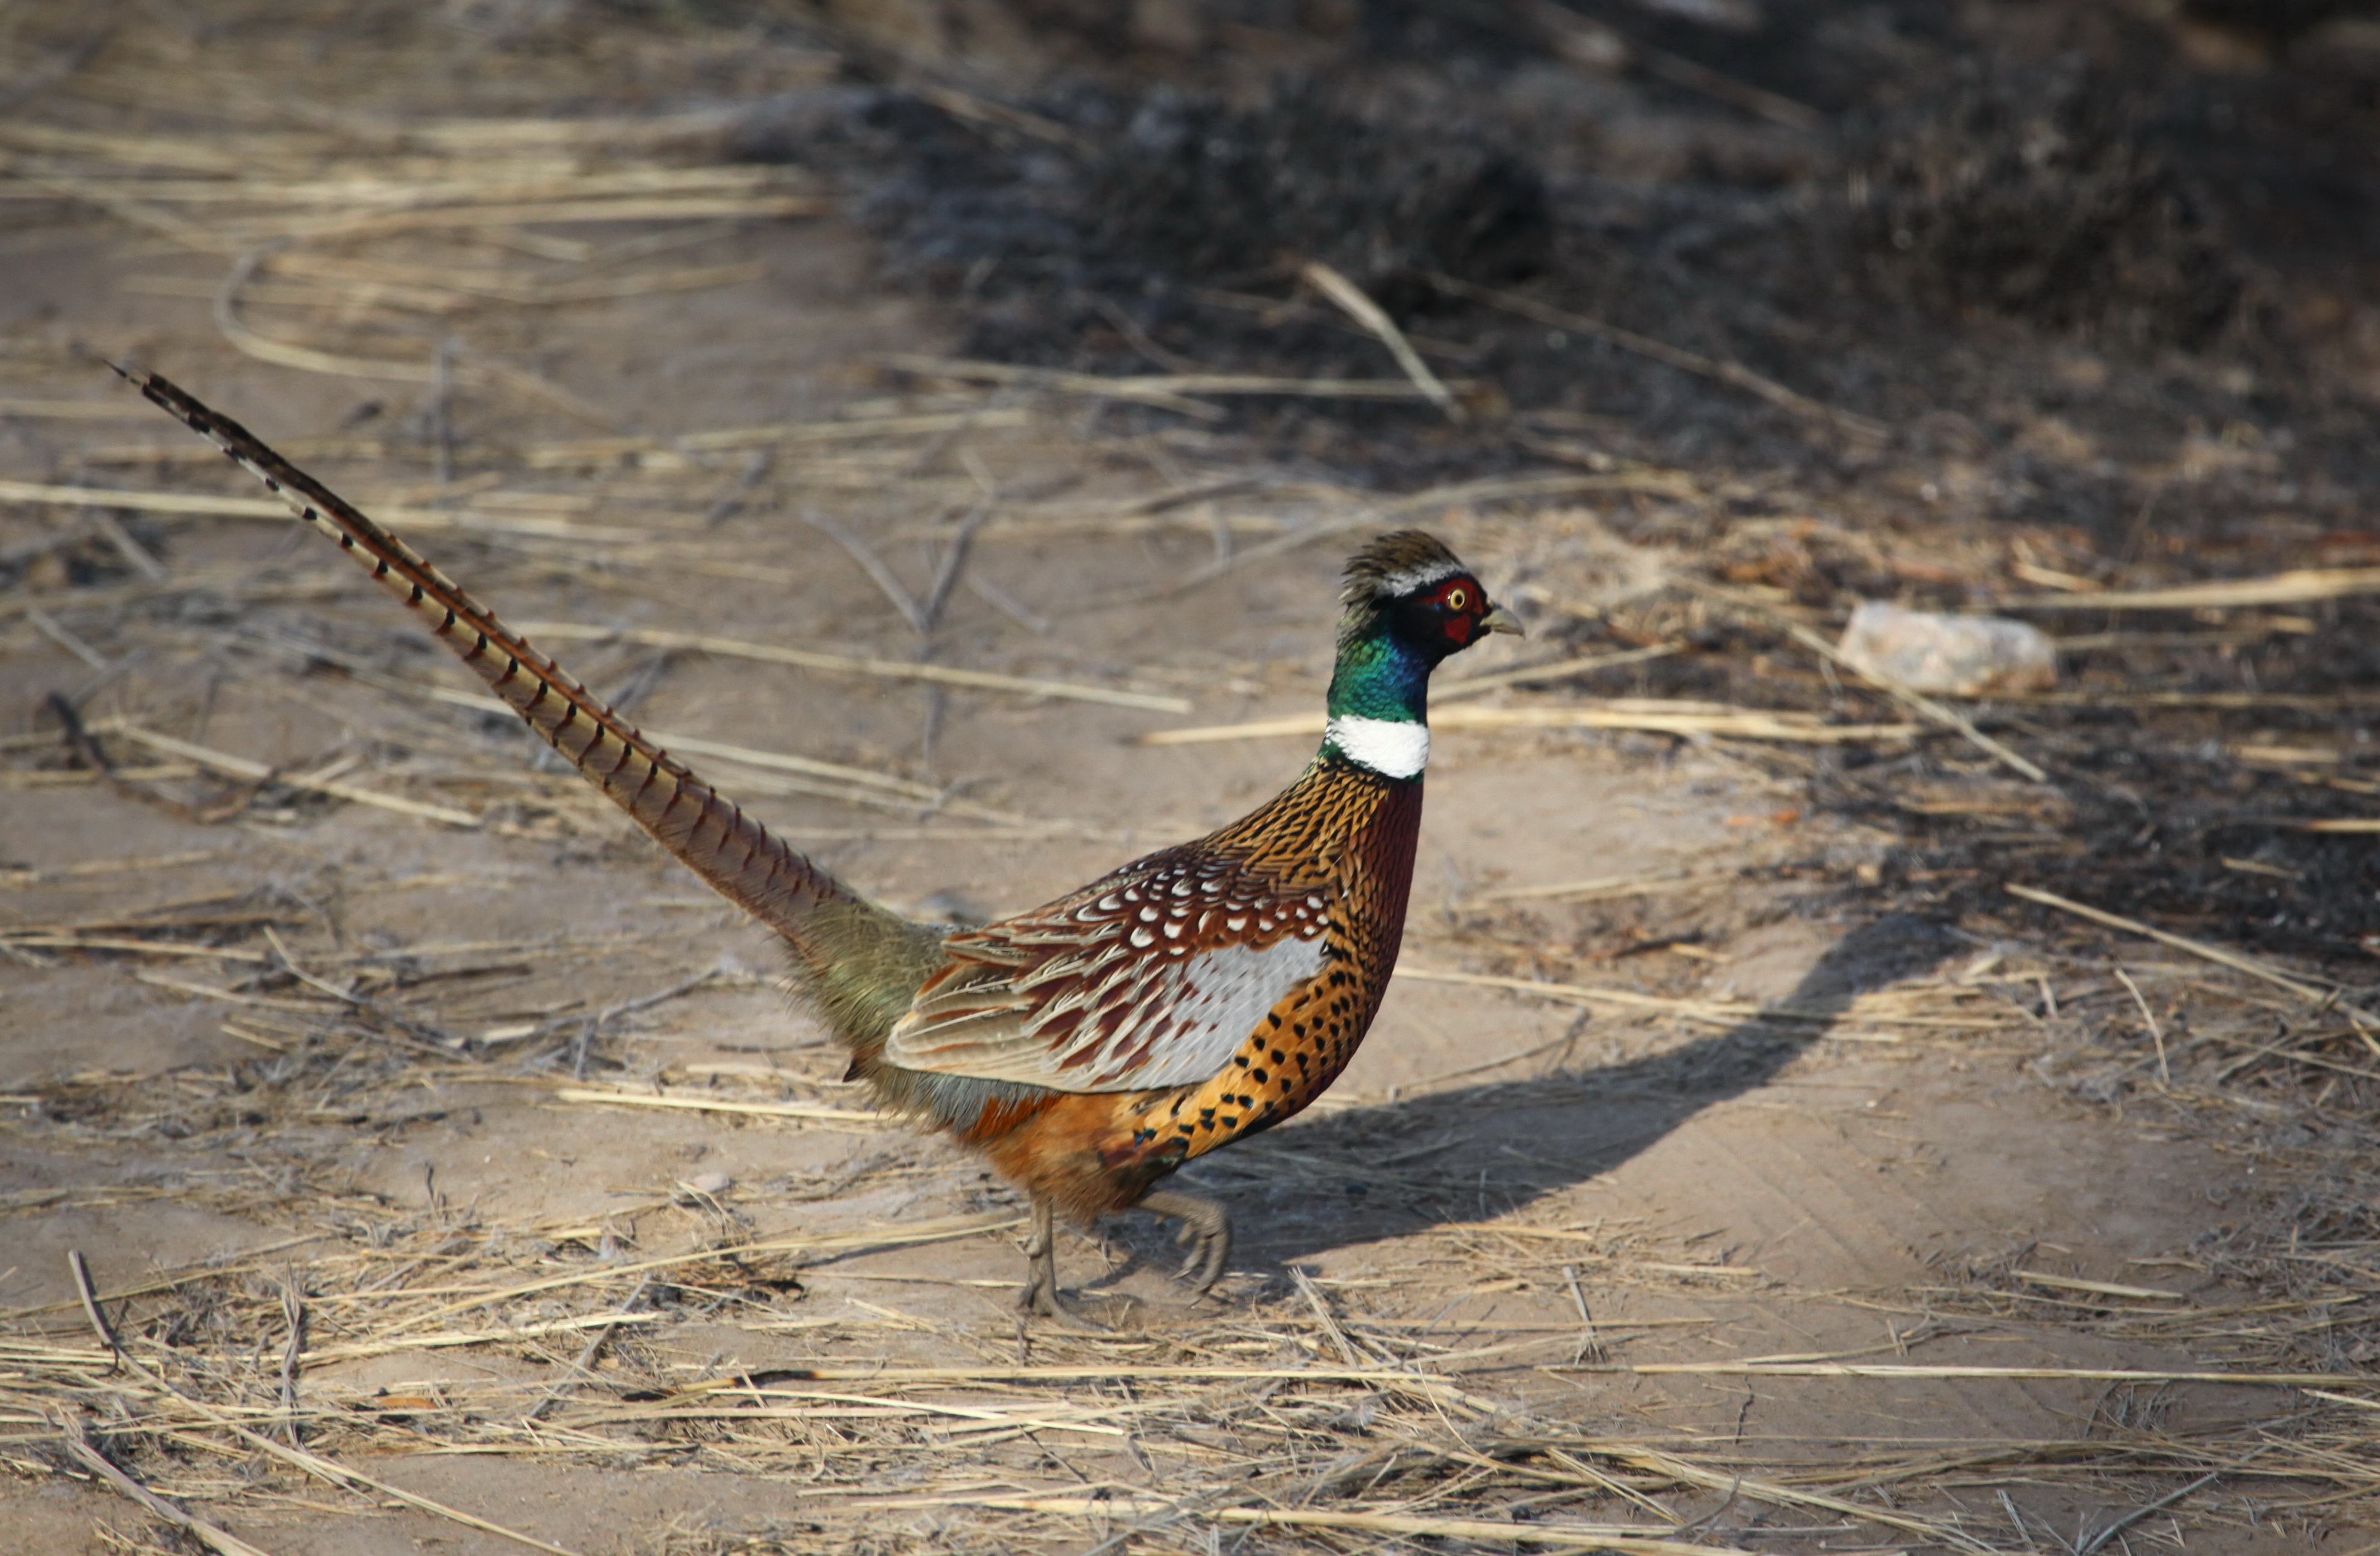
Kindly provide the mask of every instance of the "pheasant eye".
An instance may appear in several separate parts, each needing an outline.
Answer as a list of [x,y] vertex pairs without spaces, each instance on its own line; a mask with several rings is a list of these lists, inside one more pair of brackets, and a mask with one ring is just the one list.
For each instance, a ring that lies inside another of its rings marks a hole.
[[1460,612],[1466,609],[1469,603],[1467,591],[1459,586],[1448,592],[1444,602],[1448,609]]

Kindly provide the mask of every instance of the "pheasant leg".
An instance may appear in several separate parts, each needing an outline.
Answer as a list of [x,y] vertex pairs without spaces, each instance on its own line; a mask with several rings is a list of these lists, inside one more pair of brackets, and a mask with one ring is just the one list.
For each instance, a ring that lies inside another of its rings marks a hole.
[[1192,1245],[1193,1251],[1178,1275],[1197,1295],[1208,1293],[1223,1272],[1232,1248],[1232,1234],[1228,1213],[1219,1201],[1174,1191],[1155,1189],[1142,1198],[1138,1208],[1182,1222],[1181,1240]]
[[1107,1327],[1086,1316],[1059,1291],[1055,1256],[1056,1234],[1054,1200],[1038,1193],[1032,1200],[1032,1227],[1025,1249],[1028,1263],[1027,1275],[1016,1303],[1021,1315],[1050,1317],[1076,1329],[1107,1333]]

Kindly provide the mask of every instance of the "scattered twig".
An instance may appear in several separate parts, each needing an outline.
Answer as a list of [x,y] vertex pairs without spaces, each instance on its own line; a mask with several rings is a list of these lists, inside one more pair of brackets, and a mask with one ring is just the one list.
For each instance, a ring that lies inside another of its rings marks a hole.
[[831,1122],[874,1124],[891,1122],[882,1114],[803,1104],[756,1103],[706,1095],[688,1096],[660,1094],[648,1091],[610,1091],[571,1086],[555,1092],[556,1100],[566,1103],[604,1104],[638,1108],[672,1109]]
[[2380,593],[2380,568],[2297,570],[2246,579],[2220,580],[2154,589],[2028,596],[1997,602],[1997,609],[2033,610],[2084,609],[2101,611],[2226,609],[2285,604],[2301,604]]
[[2100,910],[2048,891],[2014,882],[2004,886],[2010,895],[2064,911],[2106,926],[2138,935],[2281,987],[2309,1004],[2354,1011],[2358,1008],[2339,1004],[2336,992],[2304,982],[2258,959],[2217,946],[2175,935],[2131,918]]
[[1558,662],[1453,680],[1431,688],[1431,701],[1439,706],[1509,686],[1535,684],[1574,678],[1593,671],[1668,657],[1685,651],[1686,644],[1669,643],[1626,650],[1585,656]]
[[231,1417],[176,1387],[164,1377],[127,1357],[127,1368],[161,1393],[172,1395],[189,1410],[253,1448],[343,1490],[371,1491],[455,1523],[555,1556],[577,1556],[577,1552],[472,1514],[304,1450],[285,1445],[252,1430]]
[[1803,623],[1780,617],[1772,617],[1775,626],[1830,664],[1849,670],[1919,715],[1953,730],[1996,760],[2035,783],[2046,783],[2049,776],[2044,769],[1976,728],[1972,721],[1952,709],[1873,669],[1848,659],[1835,645]]
[[1566,1285],[1579,1315],[1582,1332],[1581,1343],[1572,1357],[1574,1366],[1591,1355],[1599,1360],[1604,1357],[1604,1348],[1597,1334],[1595,1324],[1579,1282],[1576,1266],[1567,1264],[1561,1267]]
[[435,348],[429,413],[433,455],[433,480],[442,487],[455,481],[455,434],[454,407],[455,370],[457,344],[451,336],[442,338]]
[[[1496,988],[1565,1003],[1606,1004],[1668,1013],[1706,1024],[1729,1027],[1762,1020],[1830,1025],[1855,1016],[1860,1021],[1900,1026],[1952,1028],[1969,1031],[1990,1023],[1973,1017],[1929,1017],[1779,1005],[1763,1006],[1745,1001],[1685,999],[1648,995],[1637,991],[1440,970],[1400,966],[1393,974],[1397,979]],[[1831,1031],[1828,1035],[1843,1039],[1852,1034]]]
[[1892,1363],[1706,1361],[1699,1362],[1611,1364],[1581,1368],[1584,1372],[1610,1372],[1647,1376],[1680,1375],[1764,1377],[1847,1378],[1887,1380],[1982,1381],[1985,1380],[2158,1383],[2195,1382],[2249,1387],[2334,1388],[2360,1381],[2356,1374],[2330,1372],[2165,1370],[2144,1369],[1938,1365]]
[[834,655],[695,633],[645,629],[613,629],[567,623],[540,621],[523,624],[519,632],[534,640],[616,640],[657,647],[690,649],[722,657],[785,664],[831,672],[941,682],[949,685],[1177,713],[1189,713],[1192,704],[1183,698],[922,663]]
[[28,605],[23,612],[30,624],[94,670],[106,673],[115,668],[114,663],[99,651],[39,608]]
[[1019,133],[1078,151],[1090,150],[1080,135],[1068,127],[1051,119],[936,83],[920,82],[908,87],[909,93],[955,117]]
[[702,517],[701,525],[706,529],[721,524],[742,510],[752,492],[766,476],[773,465],[775,452],[772,447],[764,447],[750,452],[739,476],[730,488],[712,502]]
[[[1820,715],[1728,707],[1660,706],[1631,707],[1623,699],[1597,706],[1531,706],[1498,708],[1461,706],[1441,709],[1430,719],[1434,730],[1592,729],[1815,744],[1867,743],[1911,738],[1923,730],[1918,725],[1838,725],[1826,723]],[[1143,745],[1175,745],[1322,733],[1327,721],[1321,713],[1148,732],[1137,739]]]
[[1452,421],[1460,425],[1469,419],[1462,404],[1425,362],[1390,316],[1353,281],[1326,262],[1311,259],[1301,268],[1304,278],[1384,344],[1414,385]]
[[1695,61],[1668,52],[1636,44],[1630,49],[1637,62],[1648,73],[1792,129],[1808,132],[1825,127],[1826,115],[1813,107],[1713,69]]
[[1733,872],[1708,872],[1697,874],[1681,869],[1598,877],[1538,886],[1506,887],[1473,894],[1463,899],[1466,904],[1510,900],[1558,899],[1585,899],[1645,893],[1732,877]]
[[287,1442],[294,1447],[302,1447],[298,1417],[298,1378],[305,1341],[306,1317],[302,1294],[295,1270],[285,1273],[281,1286],[281,1302],[288,1333],[281,1362],[279,1380],[279,1394],[284,1415],[283,1429]]
[[989,497],[969,513],[951,537],[940,561],[934,579],[918,608],[923,634],[930,634],[937,626],[951,596],[965,574],[977,534],[997,510],[995,498]]
[[[714,967],[651,994],[620,1002],[579,1021],[579,1030],[569,1047],[572,1058],[571,1072],[574,1079],[584,1080],[593,1044],[613,1019],[665,1003],[709,984],[719,976],[719,970]],[[552,1023],[540,1023],[522,1037],[535,1037],[552,1030]]]
[[100,54],[113,36],[117,24],[113,18],[105,18],[79,42],[71,44],[48,60],[26,71],[0,90],[0,118],[10,115],[55,85],[74,76]]
[[273,782],[458,827],[476,828],[483,825],[480,817],[468,812],[405,798],[331,779],[283,776],[274,767],[128,724],[121,731],[125,739],[231,776],[251,779],[260,786]]
[[[1024,1224],[1023,1216],[995,1213],[913,1224],[900,1229],[788,1236],[587,1270],[489,1290],[442,1305],[390,1326],[387,1334],[417,1330],[457,1313],[546,1292],[711,1260],[776,1252],[844,1252],[863,1248],[913,1246],[1004,1232]],[[816,1377],[828,1376],[815,1369],[807,1369]]]
[[1049,635],[1054,624],[1047,618],[1035,611],[980,573],[969,571],[964,585],[968,590],[1036,635]]
[[535,1422],[549,1409],[566,1396],[581,1381],[591,1377],[590,1369],[594,1360],[620,1328],[622,1321],[635,1314],[652,1284],[652,1275],[647,1273],[616,1309],[609,1321],[604,1323],[588,1342],[570,1367],[567,1375],[554,1385],[523,1417],[525,1424]]
[[853,531],[812,508],[803,509],[803,521],[835,541],[860,567],[915,633],[922,636],[930,630],[921,605],[876,551]]
[[[53,691],[44,705],[60,724],[63,737],[72,754],[95,772],[110,789],[127,798],[162,809],[182,820],[197,825],[218,825],[243,812],[273,778],[274,769],[258,766],[253,771],[233,775],[249,778],[249,782],[216,802],[206,805],[195,805],[163,793],[124,776],[84,724],[71,700]],[[129,726],[118,726],[118,732],[128,738],[137,738]]]
[[[1203,373],[1111,377],[970,360],[897,356],[889,358],[890,365],[906,373],[971,381],[1017,383],[1057,392],[1138,401],[1208,421],[1226,415],[1220,408],[1191,397],[1204,395],[1405,401],[1433,397],[1406,380],[1294,379],[1254,374]],[[1471,383],[1440,384],[1449,392],[1475,388]]]
[[91,1444],[82,1422],[62,1413],[56,1418],[70,1456],[121,1494],[164,1522],[186,1531],[221,1556],[272,1556],[267,1551],[192,1514],[151,1490],[108,1459]]
[[1426,277],[1437,288],[1565,330],[1574,330],[1664,364],[1741,389],[1804,419],[1821,421],[1856,438],[1879,443],[1891,438],[1891,428],[1880,421],[1814,400],[1756,373],[1738,363],[1703,356],[1587,316],[1555,308],[1520,295],[1485,287],[1440,272]]
[[443,1058],[452,1056],[460,1043],[437,1029],[406,1017],[381,1003],[309,971],[298,963],[273,924],[262,924],[262,932],[281,970],[298,982],[356,1009],[370,1015],[393,1030],[396,1036],[407,1045],[421,1053]]
[[158,558],[128,531],[112,512],[95,507],[88,515],[94,527],[143,578],[153,584],[163,585],[171,582],[171,572]]
[[115,1366],[121,1368],[124,1360],[121,1345],[99,1302],[85,1258],[79,1249],[69,1249],[67,1255],[71,1275],[86,1318],[103,1343],[107,1346]]
[[2136,983],[2126,970],[2119,966],[2115,969],[2115,974],[2130,994],[2140,1011],[2152,1036],[2156,1056],[2159,1084],[2169,1086],[2171,1078],[2162,1028]]
[[1204,365],[1169,350],[1151,337],[1125,309],[1106,296],[1094,293],[1089,296],[1093,306],[1118,332],[1132,347],[1160,368],[1172,374],[1196,374],[1205,371]]
[[1374,1359],[1363,1355],[1337,1321],[1308,1272],[1300,1266],[1292,1266],[1291,1273],[1293,1282],[1343,1362],[1350,1367],[1364,1367]]
[[2127,1529],[2151,1515],[2181,1502],[2226,1475],[2237,1473],[2270,1450],[2268,1445],[2251,1450],[2235,1465],[2223,1466],[2145,1504],[2131,1510],[2110,1523],[2075,1549],[2075,1556],[2093,1556]]

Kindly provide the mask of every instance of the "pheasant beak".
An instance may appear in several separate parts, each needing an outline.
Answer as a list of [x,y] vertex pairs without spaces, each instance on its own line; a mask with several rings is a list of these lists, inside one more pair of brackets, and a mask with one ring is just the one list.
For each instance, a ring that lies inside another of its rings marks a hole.
[[1524,628],[1517,617],[1504,606],[1494,606],[1479,621],[1480,628],[1488,633],[1502,633],[1526,636]]

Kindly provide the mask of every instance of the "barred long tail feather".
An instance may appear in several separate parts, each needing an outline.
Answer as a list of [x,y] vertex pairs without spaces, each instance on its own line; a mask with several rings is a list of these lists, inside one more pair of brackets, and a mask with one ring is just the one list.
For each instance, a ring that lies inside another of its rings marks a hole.
[[[411,609],[542,737],[704,882],[783,935],[800,956],[837,1026],[863,1045],[880,1019],[871,1006],[905,1007],[907,992],[897,987],[924,950],[923,929],[865,901],[641,734],[407,545],[235,422],[155,374],[120,366],[115,368],[154,403],[211,440],[286,501],[297,515],[340,545]],[[889,979],[892,988],[846,987],[863,968],[862,983]]]

